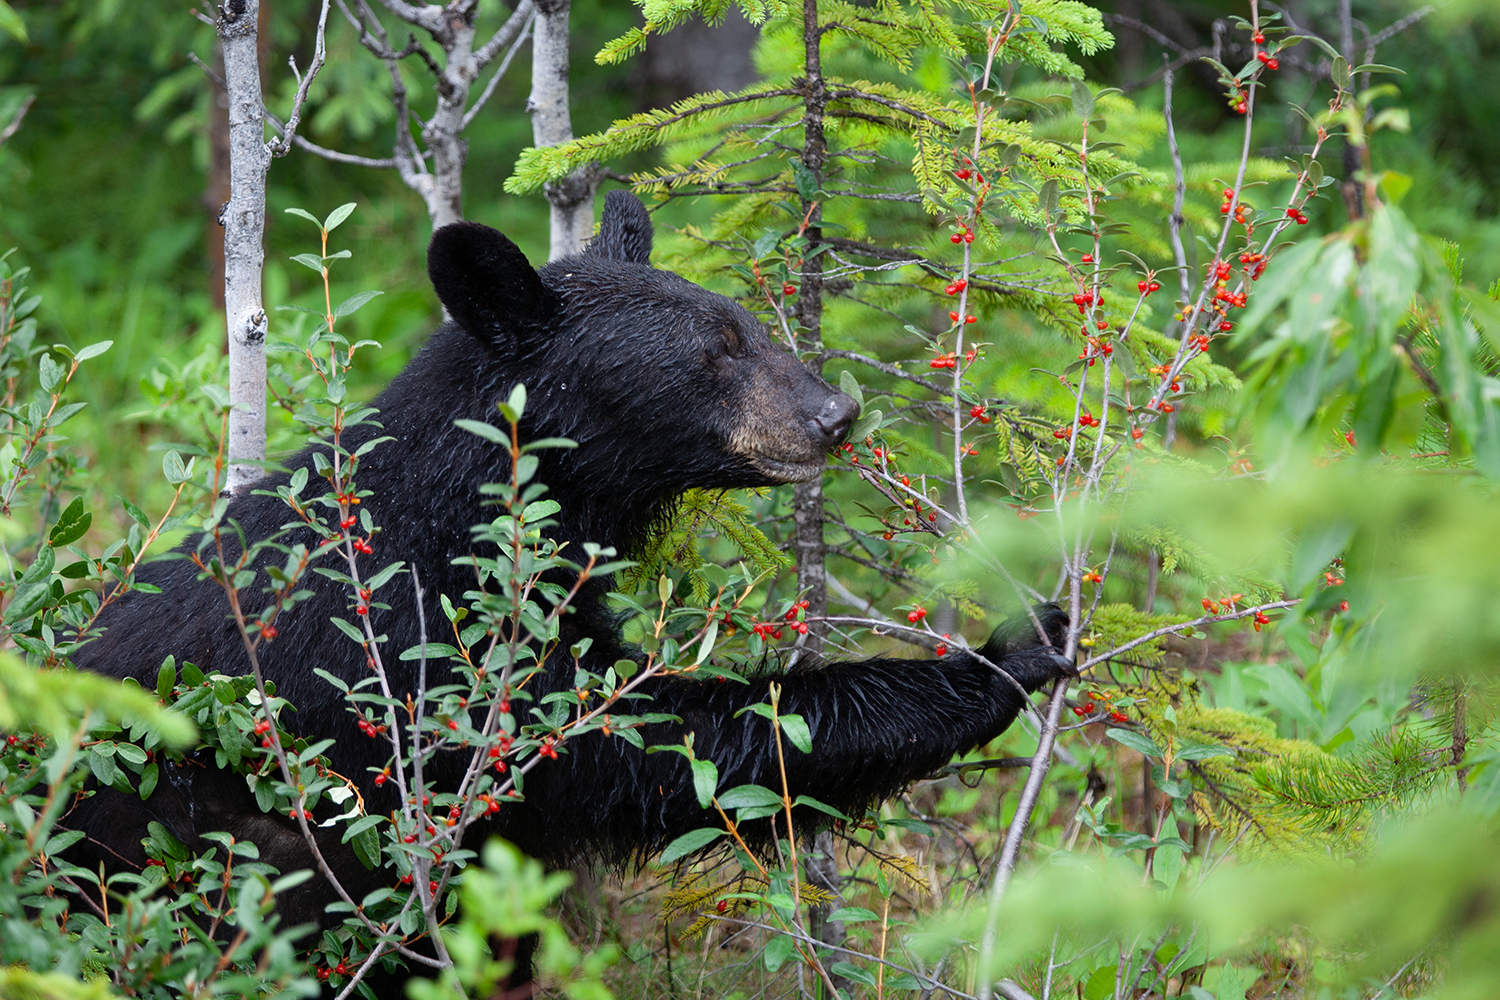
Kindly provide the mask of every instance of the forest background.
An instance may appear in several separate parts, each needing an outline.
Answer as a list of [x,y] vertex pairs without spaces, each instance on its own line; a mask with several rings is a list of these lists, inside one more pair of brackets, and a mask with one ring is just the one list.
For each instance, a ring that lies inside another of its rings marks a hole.
[[[107,338],[113,348],[80,368],[69,399],[87,404],[68,424],[69,484],[101,518],[95,532],[125,534],[131,518],[114,497],[160,511],[175,491],[161,476],[162,454],[213,455],[219,416],[199,387],[224,379],[222,283],[213,252],[225,180],[210,69],[214,31],[186,10],[62,1],[14,4],[0,25],[0,123],[19,122],[0,148],[0,248],[31,269],[38,342],[81,348]],[[1494,956],[1472,941],[1495,922],[1493,898],[1459,894],[1465,874],[1452,846],[1469,845],[1468,865],[1497,857],[1492,826],[1500,796],[1484,692],[1496,670],[1485,639],[1448,638],[1469,655],[1462,676],[1401,677],[1394,694],[1366,674],[1353,712],[1321,646],[1338,631],[1324,618],[1311,643],[1286,629],[1266,643],[1248,623],[1171,640],[1156,667],[1204,688],[1203,702],[1271,721],[1270,740],[1297,737],[1381,773],[1343,780],[1286,822],[1296,832],[1337,821],[1360,834],[1318,847],[1339,854],[1386,846],[1373,863],[1388,895],[1343,905],[1385,912],[1402,926],[1403,887],[1423,883],[1435,910],[1401,933],[1333,918],[1335,940],[1308,933],[1331,908],[1315,905],[1260,939],[1240,928],[1208,952],[1175,912],[1172,935],[1117,944],[1104,962],[1081,945],[1053,970],[1058,952],[1025,953],[1007,973],[1043,995],[1068,978],[1086,998],[1202,990],[1213,996],[1422,994],[1446,988],[1480,997],[1495,980]],[[1387,197],[1444,258],[1456,283],[1492,292],[1500,270],[1500,15],[1484,3],[1452,4],[1434,12],[1385,0],[1353,4],[1357,40],[1408,20],[1379,45],[1378,62],[1402,69],[1388,102],[1405,110],[1408,128],[1375,132],[1369,150]],[[344,321],[344,334],[383,345],[360,354],[350,374],[351,395],[369,397],[400,369],[440,317],[421,264],[430,226],[425,206],[395,175],[293,151],[269,172],[265,302],[322,308],[323,283],[290,258],[308,249],[308,232],[284,210],[359,205],[339,234],[354,256],[337,270],[344,288],[384,293]],[[1120,87],[1135,107],[1122,115],[1130,154],[1142,170],[1172,171],[1160,118],[1162,54],[1177,61],[1173,124],[1187,164],[1233,164],[1243,132],[1214,71],[1180,57],[1213,47],[1241,5],[1148,0],[1101,5],[1113,46],[1069,54],[1093,85]],[[653,40],[637,59],[600,66],[593,55],[640,23],[636,8],[581,0],[572,7],[573,128],[581,136],[648,108],[755,81],[754,30],[736,15],[721,29],[688,26]],[[795,963],[755,936],[738,939],[733,962],[712,935],[679,938],[694,908],[645,877],[593,887],[592,911],[572,916],[577,936],[618,941],[632,961],[610,981],[619,992],[649,994],[653,982],[718,992],[784,989]],[[1041,807],[1042,843],[1074,845],[1081,826],[1150,869],[1167,798],[1189,815],[1190,791],[1174,791],[1171,754],[1155,777],[1144,757],[1161,759],[1161,745],[1099,740],[1098,757],[1064,760]],[[538,263],[548,255],[547,204],[540,194],[506,195],[503,186],[533,135],[524,108],[530,85],[525,48],[468,130],[463,215],[505,231]],[[309,94],[303,135],[323,146],[374,159],[390,155],[391,110],[382,68],[347,30],[330,30],[328,61]],[[952,774],[904,807],[949,832],[951,870],[921,882],[923,893],[963,893],[962,849],[987,858],[1013,815],[1018,780],[992,772],[972,789]],[[1035,372],[1066,370],[1078,345],[1056,336],[1041,309],[985,311],[991,353],[1006,363],[990,375],[994,395],[1043,409],[1055,402]],[[1215,469],[1262,458],[1252,445],[1271,422],[1222,379],[1176,434],[1175,453]],[[263,3],[268,104],[285,109],[293,93],[286,57],[308,66],[318,5],[304,0]],[[953,631],[970,591],[910,591],[879,565],[840,570],[846,606],[904,616],[925,598]],[[1155,614],[1191,612],[1212,585],[1239,578],[1182,560],[1180,571],[1147,560],[1117,595]],[[1479,529],[1450,581],[1435,572],[1422,608],[1487,609],[1471,567],[1495,554],[1493,535]],[[1306,151],[1304,120],[1269,101],[1256,128],[1254,155],[1271,162]],[[1273,97],[1315,110],[1328,100],[1310,45],[1275,78]],[[823,331],[828,344],[883,358],[912,354],[906,328],[845,330],[832,320]],[[654,218],[687,234],[664,251],[680,260],[717,209],[710,198],[667,201]],[[1465,456],[1434,444],[1435,476],[1456,475],[1478,501],[1452,517],[1483,511],[1493,499]],[[1337,190],[1307,205],[1307,242],[1357,223]],[[1323,465],[1342,457],[1344,400],[1327,402],[1311,452]],[[1285,8],[1294,22],[1337,42],[1340,4],[1308,0]],[[877,884],[888,902],[899,863],[860,865],[841,855],[846,878]],[[786,497],[745,501],[771,538],[785,542]],[[1259,356],[1248,342],[1215,359],[1265,392],[1276,374],[1253,381]],[[914,75],[936,93],[954,82],[942,58],[917,54]],[[1415,815],[1449,832],[1367,837],[1381,822]],[[1218,198],[1211,176],[1192,176],[1191,205],[1213,225]],[[1113,910],[1104,892],[1094,908],[1059,911],[1067,921],[1130,924]],[[297,448],[302,430],[273,407],[272,454]],[[657,153],[637,149],[608,164],[619,175],[658,167]],[[1141,240],[1166,248],[1165,212],[1137,220]],[[1213,845],[1184,819],[1185,853],[1206,863]],[[1122,713],[1152,702],[1145,685],[1114,696]],[[848,962],[836,982],[861,989],[870,972]],[[1339,181],[1349,172],[1335,139],[1325,169]],[[1381,725],[1346,725],[1373,700]],[[1437,749],[1453,752],[1436,785],[1429,777]],[[1020,734],[1006,752],[1031,755],[1037,740]],[[1332,581],[1341,547],[1320,548]],[[1247,908],[1264,917],[1282,904],[1261,899]],[[479,16],[503,20],[501,4],[485,2]],[[1441,621],[1431,631],[1460,634],[1466,623]],[[970,969],[956,987],[984,993]],[[1490,376],[1494,356],[1480,351],[1476,365]],[[1014,904],[1051,914],[1038,896]],[[924,905],[897,895],[913,920]],[[791,599],[796,581],[783,579],[777,597]],[[1397,736],[1417,734],[1406,758]],[[1424,401],[1421,420],[1444,422]],[[1462,959],[1444,948],[1468,940]]]

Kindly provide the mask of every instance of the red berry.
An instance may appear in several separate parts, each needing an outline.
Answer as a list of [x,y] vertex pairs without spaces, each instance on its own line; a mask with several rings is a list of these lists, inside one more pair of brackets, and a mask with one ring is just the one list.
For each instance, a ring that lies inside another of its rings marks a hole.
[[1253,36],[1253,41],[1257,44],[1264,44],[1266,39],[1264,33],[1256,32]]
[[964,238],[961,233],[955,233],[950,238],[950,242],[957,244],[962,243]]
[[797,287],[792,284],[788,283],[783,285],[782,292],[784,296],[793,296],[797,291]]
[[984,415],[984,407],[981,405],[976,405],[970,409],[970,416],[973,418],[979,418]]
[[1089,264],[1094,262],[1094,256],[1090,253],[1084,253],[1081,257],[1081,262],[1085,264]]

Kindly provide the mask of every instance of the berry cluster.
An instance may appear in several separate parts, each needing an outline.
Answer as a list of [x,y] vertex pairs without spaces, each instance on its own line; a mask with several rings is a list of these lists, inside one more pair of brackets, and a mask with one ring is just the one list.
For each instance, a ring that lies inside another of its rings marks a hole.
[[384,724],[378,725],[362,716],[357,721],[357,725],[361,732],[370,738],[374,738],[387,731],[388,727]]
[[1096,299],[1095,295],[1091,292],[1086,291],[1081,293],[1077,293],[1072,296],[1073,303],[1078,307],[1080,315],[1086,315],[1090,306],[1097,303],[1098,306],[1102,308],[1104,304],[1102,298],[1102,294]]
[[1255,226],[1246,216],[1247,210],[1253,213],[1254,207],[1243,201],[1236,202],[1234,189],[1226,188],[1223,194],[1223,200],[1220,207],[1220,214],[1228,216],[1233,210],[1234,222],[1246,226],[1247,235],[1253,232]]
[[1299,225],[1306,225],[1309,221],[1308,217],[1296,206],[1291,206],[1286,209],[1286,216],[1294,221]]
[[[1080,718],[1089,718],[1097,715],[1102,716],[1107,714],[1109,719],[1117,723],[1126,723],[1130,720],[1125,714],[1115,709],[1108,697],[1097,691],[1088,691],[1087,700],[1072,708],[1073,713]],[[1096,718],[1091,721],[1103,721],[1103,718]]]

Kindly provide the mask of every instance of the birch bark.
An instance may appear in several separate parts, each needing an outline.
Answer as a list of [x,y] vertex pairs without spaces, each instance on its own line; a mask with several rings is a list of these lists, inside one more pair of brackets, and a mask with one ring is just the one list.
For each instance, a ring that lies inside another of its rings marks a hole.
[[257,40],[258,0],[228,0],[217,25],[222,47],[228,106],[230,161],[230,197],[223,213],[225,294],[231,401],[228,432],[226,493],[241,492],[261,474],[266,444],[265,404],[266,396],[265,338],[269,328],[261,291],[266,179],[273,153],[265,140]]
[[[536,0],[537,19],[534,31],[532,89],[527,105],[533,121],[534,143],[537,147],[558,146],[573,139],[569,106],[569,0]],[[550,208],[550,240],[549,261],[582,251],[593,232],[593,201],[600,177],[598,165],[590,164],[543,186]]]

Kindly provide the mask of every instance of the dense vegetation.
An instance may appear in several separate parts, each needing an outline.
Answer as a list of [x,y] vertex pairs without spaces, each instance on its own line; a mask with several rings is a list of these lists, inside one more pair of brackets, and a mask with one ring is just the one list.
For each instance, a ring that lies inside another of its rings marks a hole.
[[[737,824],[791,811],[781,788],[719,788],[711,763],[692,762],[705,823],[640,871],[587,873],[579,890],[504,847],[469,844],[436,863],[403,846],[404,817],[341,816],[357,849],[392,868],[393,893],[365,902],[406,943],[443,923],[450,969],[412,995],[494,995],[503,972],[484,945],[540,931],[543,987],[582,996],[736,995],[1202,997],[1494,996],[1499,989],[1500,753],[1494,718],[1500,627],[1491,607],[1500,426],[1496,336],[1500,336],[1500,19],[1483,2],[1426,13],[1390,0],[1353,4],[1354,68],[1341,57],[1340,4],[1149,3],[740,4],[732,14],[760,24],[755,81],[646,108],[638,48],[698,10],[720,18],[729,5],[668,0],[633,9],[581,1],[573,6],[574,144],[531,151],[523,52],[469,132],[464,214],[503,229],[537,262],[547,256],[543,182],[594,161],[657,206],[658,264],[746,302],[801,359],[862,400],[864,415],[819,485],[726,495],[694,493],[615,582],[650,671],[755,671],[821,650],[980,644],[994,618],[1047,598],[1069,610],[1083,673],[995,743],[866,815],[752,851]],[[212,89],[213,30],[185,11],[144,18],[124,4],[0,4],[0,128],[25,113],[0,154],[1,337],[5,570],[0,628],[0,996],[255,995],[348,986],[393,948],[365,917],[308,937],[268,919],[274,894],[303,876],[268,870],[244,842],[196,859],[163,830],[153,836],[160,865],[110,884],[58,860],[60,813],[85,779],[148,794],[161,756],[203,743],[255,781],[267,807],[303,813],[338,789],[253,675],[206,677],[192,664],[164,665],[154,698],[69,674],[65,661],[143,558],[191,540],[243,616],[251,654],[295,586],[216,565],[224,365],[207,242],[214,239]],[[395,174],[293,153],[270,172],[266,296],[272,315],[273,459],[354,420],[440,318],[421,266],[426,214]],[[493,595],[447,605],[455,644],[427,647],[475,676],[473,704],[500,698],[481,666],[523,671],[565,604],[533,575],[561,558],[537,531],[549,513],[520,475],[498,488]],[[335,17],[306,125],[314,142],[367,157],[389,156],[393,123],[386,72]],[[306,66],[318,4],[278,0],[266,7],[268,104],[286,108],[288,53]],[[481,735],[523,767],[611,717],[509,719]],[[459,830],[519,786],[501,780],[433,793]],[[351,540],[353,481],[325,478],[330,542]],[[355,691],[362,727],[398,730],[398,700]],[[321,277],[290,258],[320,248],[306,209],[344,259]],[[805,753],[802,721],[764,706],[785,753]],[[625,669],[577,682],[610,706],[631,686]],[[429,84],[414,60],[405,77],[417,109]],[[483,0],[476,16],[498,24],[509,11]],[[351,614],[349,641],[379,647]],[[805,8],[825,30],[810,47]]]

